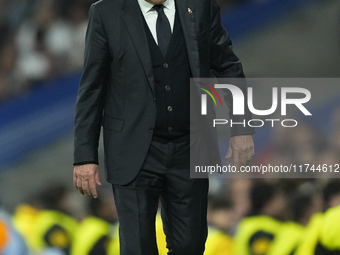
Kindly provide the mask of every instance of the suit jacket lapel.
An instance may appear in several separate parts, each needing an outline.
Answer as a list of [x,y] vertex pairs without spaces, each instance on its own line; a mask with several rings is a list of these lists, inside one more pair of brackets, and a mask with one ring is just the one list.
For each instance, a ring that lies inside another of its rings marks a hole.
[[149,47],[144,27],[143,22],[143,15],[138,4],[137,0],[125,0],[123,4],[122,8],[126,13],[121,17],[123,21],[133,43],[137,53],[140,61],[144,69],[145,74],[149,82],[149,84],[154,95],[155,95],[155,84]]
[[199,56],[198,46],[196,37],[195,20],[194,0],[175,0],[177,6],[176,11],[178,12],[180,19],[185,40],[189,59],[191,69],[193,77],[200,77],[200,73]]

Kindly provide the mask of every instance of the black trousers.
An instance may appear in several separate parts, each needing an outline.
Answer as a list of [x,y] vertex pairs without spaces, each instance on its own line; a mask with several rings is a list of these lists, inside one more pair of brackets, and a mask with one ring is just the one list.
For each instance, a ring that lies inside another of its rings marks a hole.
[[175,255],[203,255],[207,236],[207,219],[206,221],[207,207],[208,179],[190,179],[189,165],[190,159],[189,141],[181,142],[177,143],[171,142],[164,143],[152,141],[146,158],[141,170],[135,179],[130,183],[123,186],[117,185],[113,185],[113,191],[119,219],[119,225],[120,249],[121,255],[158,255],[156,240],[155,227],[155,219],[160,199],[162,207],[161,212],[164,231],[166,235],[167,247],[169,250],[168,254]]

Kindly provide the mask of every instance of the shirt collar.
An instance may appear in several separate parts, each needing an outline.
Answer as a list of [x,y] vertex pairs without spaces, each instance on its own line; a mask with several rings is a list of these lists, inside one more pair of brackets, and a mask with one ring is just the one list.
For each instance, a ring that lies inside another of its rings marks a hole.
[[[148,12],[152,9],[154,5],[144,0],[138,0],[139,5],[143,13],[147,13]],[[163,4],[165,8],[169,9],[170,10],[175,10],[175,4],[174,0],[166,0]]]

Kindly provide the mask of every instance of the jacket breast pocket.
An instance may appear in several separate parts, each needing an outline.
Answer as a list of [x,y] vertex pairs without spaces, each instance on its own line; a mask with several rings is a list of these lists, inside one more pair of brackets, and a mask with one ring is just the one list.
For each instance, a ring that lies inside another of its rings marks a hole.
[[121,132],[121,131],[123,128],[124,124],[124,120],[112,117],[105,115],[104,114],[102,122],[102,126],[106,129],[111,130],[115,132]]

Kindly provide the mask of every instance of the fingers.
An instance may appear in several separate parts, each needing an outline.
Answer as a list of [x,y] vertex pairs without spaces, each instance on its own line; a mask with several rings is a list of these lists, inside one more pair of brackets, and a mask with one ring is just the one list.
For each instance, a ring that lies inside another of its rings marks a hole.
[[230,139],[229,144],[229,146],[227,154],[225,157],[227,159],[231,158],[233,154],[232,150],[231,141]]
[[255,154],[255,152],[254,148],[245,153],[246,157],[246,165],[249,165],[252,158]]
[[88,182],[89,186],[89,190],[95,199],[96,197],[97,199],[98,194],[97,196],[96,183],[94,179],[93,179]]
[[233,159],[232,157],[234,166],[238,167],[236,168],[239,169],[241,165],[240,164],[240,155],[239,153],[235,153],[234,151],[233,155]]
[[[245,136],[238,136],[232,137],[230,144],[231,144],[228,154],[229,154],[230,148],[232,151],[232,156],[234,165],[239,168],[239,167],[247,165],[251,162],[250,161],[255,153],[253,140],[251,135],[247,135]],[[228,155],[226,157],[227,158]]]
[[97,171],[95,176],[95,180],[97,185],[101,186],[100,175],[99,171]]
[[242,167],[240,166],[245,166],[249,164],[250,160],[247,159],[246,154],[247,153],[241,152],[237,152],[235,153],[234,151],[233,156],[233,163],[236,167],[238,170]]
[[78,177],[77,180],[76,186],[79,191],[83,196],[84,194],[84,192],[82,188],[82,179]]
[[76,166],[74,170],[73,181],[76,188],[82,195],[85,195],[89,197],[93,196],[95,198],[99,197],[98,196],[96,188],[96,184],[101,185],[100,178],[99,169],[97,165],[91,164],[86,165]]
[[89,182],[86,178],[86,180],[82,180],[82,189],[85,195],[89,197],[91,197],[91,194],[89,188]]
[[230,146],[227,153],[228,154],[224,157],[227,159],[231,158],[233,154],[232,152],[232,148]]
[[247,157],[245,152],[241,153],[239,155],[239,164],[240,166],[244,166],[247,165]]

